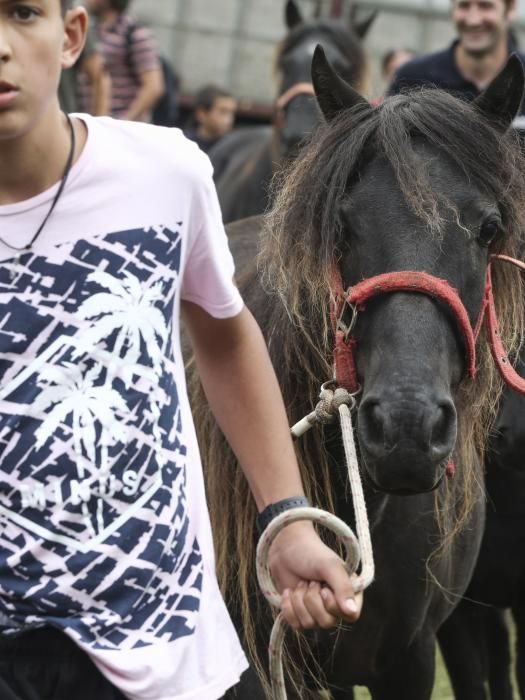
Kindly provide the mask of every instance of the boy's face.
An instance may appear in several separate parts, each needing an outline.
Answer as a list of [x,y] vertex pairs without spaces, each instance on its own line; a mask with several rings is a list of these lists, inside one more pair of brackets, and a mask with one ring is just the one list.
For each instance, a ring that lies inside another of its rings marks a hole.
[[501,41],[506,41],[508,25],[515,18],[516,10],[514,1],[507,3],[503,0],[453,0],[453,18],[459,37],[462,48],[471,55],[482,56],[489,54],[499,45]]
[[51,106],[57,107],[57,91],[61,70],[73,64],[82,48],[86,26],[85,11],[80,9],[71,10],[62,16],[60,0],[32,0],[24,2],[17,0],[0,0],[0,140],[12,138],[27,132],[33,127]]
[[234,122],[237,103],[235,99],[231,97],[217,97],[214,101],[212,108],[208,111],[204,110],[198,110],[197,117],[197,121],[203,126],[210,137],[215,138],[220,138],[230,131]]

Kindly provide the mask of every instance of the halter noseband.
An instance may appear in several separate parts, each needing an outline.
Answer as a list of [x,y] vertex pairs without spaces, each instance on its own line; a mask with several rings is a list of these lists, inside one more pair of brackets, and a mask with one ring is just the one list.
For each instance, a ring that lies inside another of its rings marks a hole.
[[[333,356],[334,366],[334,378],[338,384],[352,393],[358,392],[359,387],[354,356],[354,348],[357,341],[351,334],[358,314],[364,310],[365,302],[379,294],[398,292],[409,292],[425,294],[446,304],[456,319],[465,343],[468,376],[474,379],[476,372],[476,342],[485,318],[487,322],[488,336],[492,354],[498,370],[505,383],[520,394],[525,394],[525,379],[516,372],[510,362],[501,340],[493,295],[491,270],[492,260],[496,259],[513,264],[525,270],[525,263],[503,255],[493,255],[487,265],[484,297],[478,318],[474,328],[471,324],[466,309],[457,292],[447,281],[424,272],[408,271],[385,273],[367,279],[351,287],[345,292],[343,288],[341,275],[338,268],[334,267],[332,274],[332,296],[330,312],[335,341]],[[352,316],[348,325],[343,321],[347,307],[352,310]]]
[[274,123],[276,127],[280,129],[283,128],[286,122],[286,115],[285,111],[287,106],[297,97],[301,95],[314,96],[315,94],[313,84],[309,82],[300,82],[294,84],[278,97],[275,103]]

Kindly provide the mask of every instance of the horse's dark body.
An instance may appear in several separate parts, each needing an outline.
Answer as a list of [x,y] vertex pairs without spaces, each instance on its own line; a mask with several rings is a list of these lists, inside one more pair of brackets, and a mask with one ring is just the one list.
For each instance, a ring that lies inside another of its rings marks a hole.
[[[479,557],[471,582],[465,596],[440,631],[439,639],[457,700],[513,700],[509,635],[504,613],[505,609],[511,610],[516,626],[516,677],[521,700],[525,700],[525,397],[506,389],[503,399],[502,407],[494,428],[487,459],[486,483],[487,497],[487,519]],[[519,365],[520,374],[525,377],[525,347]]]
[[264,212],[268,208],[270,183],[273,175],[272,150],[273,131],[271,127],[259,126],[239,129],[224,137],[209,154],[214,168],[214,175],[224,222],[230,222]]
[[[437,592],[430,593],[426,561],[433,548],[428,543],[440,537],[434,514],[434,495],[429,493],[400,497],[381,494],[368,484],[365,488],[367,507],[372,530],[372,542],[378,571],[375,582],[367,592],[363,618],[348,634],[339,634],[336,645],[334,634],[317,633],[313,644],[315,657],[321,664],[329,682],[333,700],[350,700],[354,697],[351,685],[365,685],[371,689],[373,700],[424,700],[430,697],[434,675],[434,653],[435,633],[450,610],[450,602]],[[272,303],[253,278],[253,263],[263,231],[263,218],[256,216],[228,225],[227,231],[238,274],[238,280],[248,306],[257,318],[270,342],[271,326],[264,307]],[[454,549],[434,573],[447,590],[459,594],[466,586],[471,576],[481,536],[483,507],[480,500],[474,507],[467,530],[454,544]],[[334,492],[339,495],[336,501],[336,514],[356,529],[353,509],[346,496],[347,487],[345,470],[337,469],[334,473]],[[235,697],[245,700],[264,700],[266,696],[251,670],[245,675]],[[326,439],[332,446],[336,464],[344,463],[344,458],[333,446],[338,437],[333,434]],[[269,639],[267,632],[259,641],[263,648]],[[235,624],[242,630],[242,623],[233,610]],[[444,570],[454,561],[452,572]]]
[[[375,112],[333,74],[319,52],[314,63],[314,83],[321,108],[330,123],[295,165],[285,184],[286,202],[272,214],[271,238],[261,233],[261,217],[238,223],[231,233],[231,247],[242,269],[248,261],[251,272],[240,270],[245,299],[263,329],[292,421],[309,413],[320,383],[330,377],[330,333],[326,331],[332,263],[337,260],[346,287],[384,272],[423,269],[456,287],[473,325],[479,312],[490,245],[515,255],[518,245],[517,206],[524,175],[504,168],[510,157],[510,142],[488,122],[510,122],[521,100],[524,76],[515,61],[497,89],[484,97],[485,116],[437,91],[394,98]],[[465,378],[464,344],[455,322],[440,304],[423,294],[385,294],[368,302],[355,328],[357,369],[362,389],[357,417],[357,434],[376,565],[376,580],[366,592],[362,618],[347,632],[313,634],[312,646],[324,672],[334,700],[353,697],[353,685],[367,685],[374,700],[429,700],[433,687],[435,634],[469,584],[483,532],[484,502],[473,425],[481,435],[489,417],[481,413],[489,380],[486,349],[476,385]],[[217,563],[231,611],[248,644],[255,639],[264,658],[268,620],[267,607],[253,591],[254,575],[242,575],[251,565],[254,508],[234,459],[194,391],[198,430],[203,438],[211,512],[217,540]],[[348,500],[342,448],[336,428],[330,426],[310,432],[296,445],[307,488],[321,506],[331,502],[339,516],[354,525],[353,509]],[[502,335],[507,337],[516,317],[522,315],[522,300],[512,292],[513,273],[503,269],[494,288],[510,310],[502,315]],[[448,484],[444,477],[448,456],[454,451],[457,477]],[[260,235],[264,285],[252,266]],[[485,140],[491,168],[479,169],[479,147]],[[510,230],[505,238],[495,237],[501,216]],[[437,234],[428,230],[439,219],[443,226]],[[299,698],[309,697],[309,690],[301,689]],[[266,292],[267,281],[279,292]],[[252,686],[245,697],[257,697]]]
[[[282,162],[294,156],[302,140],[310,134],[320,121],[320,113],[312,95],[301,93],[291,99],[279,112],[279,117],[272,127],[248,127],[236,130],[222,139],[209,153],[214,169],[214,176],[225,223],[264,212],[268,207],[270,199],[270,185],[272,177]],[[320,42],[325,46],[329,56],[346,79],[356,86],[361,81],[364,68],[364,56],[360,41],[370,26],[371,17],[364,23],[354,25],[354,29],[342,21],[315,20],[304,22],[295,3],[289,0],[286,6],[286,17],[289,33],[281,46],[277,60],[277,70],[280,76],[279,95],[284,95],[292,86],[310,83],[310,67],[314,46]]]

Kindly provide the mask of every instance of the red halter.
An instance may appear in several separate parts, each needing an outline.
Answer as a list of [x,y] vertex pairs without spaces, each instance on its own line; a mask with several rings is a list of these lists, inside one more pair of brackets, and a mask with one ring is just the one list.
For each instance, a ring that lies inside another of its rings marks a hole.
[[[501,341],[492,288],[491,269],[491,261],[487,267],[484,300],[476,328],[478,334],[485,315],[487,322],[487,328],[491,352],[497,368],[505,384],[518,393],[525,395],[525,379],[518,374],[512,366]],[[525,263],[505,255],[493,255],[492,258],[513,264],[525,271]]]
[[[470,323],[467,312],[456,290],[446,281],[424,272],[406,271],[386,273],[364,280],[344,291],[339,270],[334,267],[332,285],[331,319],[335,337],[334,358],[334,377],[338,384],[352,393],[358,391],[357,374],[353,351],[357,341],[351,335],[358,312],[364,311],[366,301],[379,294],[401,291],[426,294],[446,304],[455,317],[465,342],[468,376],[474,378],[476,371],[476,356],[475,345],[484,320],[487,319],[490,347],[498,370],[505,383],[520,394],[525,394],[525,380],[514,370],[503,347],[500,336],[493,295],[491,273],[492,258],[511,263],[525,270],[525,263],[503,255],[493,255],[487,266],[484,296],[479,316],[474,329]],[[352,310],[352,318],[349,325],[344,324],[343,317],[347,306]]]
[[[525,380],[513,368],[501,341],[492,288],[491,268],[492,258],[511,263],[525,270],[525,263],[503,255],[492,255],[487,266],[484,297],[476,325],[472,328],[467,312],[456,290],[446,281],[424,272],[404,271],[381,274],[365,280],[351,287],[345,292],[342,285],[342,279],[338,268],[334,267],[332,275],[332,297],[330,311],[335,340],[333,356],[335,381],[351,393],[356,393],[359,389],[356,366],[353,352],[357,341],[351,334],[356,321],[358,312],[364,311],[366,301],[379,294],[401,291],[426,294],[446,304],[455,317],[465,342],[468,376],[474,379],[476,372],[476,342],[485,318],[487,319],[488,335],[492,354],[498,370],[505,383],[519,393],[525,394]],[[345,324],[343,317],[348,306],[352,310],[352,316],[349,324]],[[446,473],[449,477],[453,476],[455,469],[453,461],[449,460]]]
[[307,82],[293,83],[293,85],[278,97],[275,104],[275,110],[273,122],[278,129],[282,129],[286,122],[286,108],[294,99],[300,95],[314,96],[315,94],[313,84]]

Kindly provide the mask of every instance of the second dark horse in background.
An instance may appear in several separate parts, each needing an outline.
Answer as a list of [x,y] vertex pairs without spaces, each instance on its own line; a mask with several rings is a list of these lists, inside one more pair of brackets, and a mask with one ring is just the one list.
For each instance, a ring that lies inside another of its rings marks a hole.
[[[440,643],[457,700],[513,700],[509,635],[504,613],[504,609],[510,609],[516,625],[516,679],[521,700],[525,700],[525,428],[525,398],[507,389],[504,394],[502,406],[491,437],[487,459],[486,483],[487,497],[487,519],[479,557],[471,582],[465,596],[438,634]],[[522,348],[518,369],[525,377],[525,348]]]
[[330,61],[344,79],[359,90],[365,70],[365,58],[361,43],[375,17],[375,12],[362,23],[330,20],[315,19],[305,22],[294,0],[288,0],[286,7],[286,22],[289,32],[279,47],[276,64],[279,81],[279,92],[275,107],[273,126],[248,127],[236,130],[221,140],[209,154],[214,167],[216,183],[224,221],[229,222],[264,212],[268,208],[270,182],[273,175],[283,162],[295,155],[302,140],[312,132],[320,121],[321,116],[314,98],[310,74],[311,61],[316,44],[322,44]]

